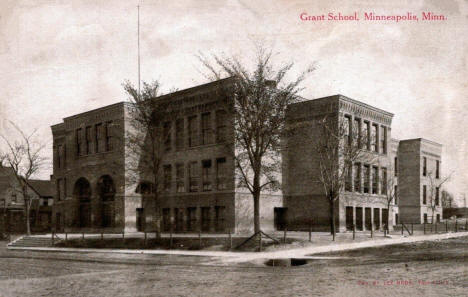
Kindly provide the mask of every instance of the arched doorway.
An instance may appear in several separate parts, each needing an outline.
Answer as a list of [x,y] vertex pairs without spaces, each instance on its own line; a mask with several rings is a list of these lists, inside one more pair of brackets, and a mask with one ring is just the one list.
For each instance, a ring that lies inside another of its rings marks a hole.
[[83,177],[78,179],[75,183],[73,195],[78,201],[78,226],[82,228],[91,227],[91,188],[89,182]]
[[114,209],[115,191],[115,187],[112,178],[108,175],[103,175],[98,181],[97,186],[100,199],[101,219],[101,227],[113,227],[114,225],[115,210]]

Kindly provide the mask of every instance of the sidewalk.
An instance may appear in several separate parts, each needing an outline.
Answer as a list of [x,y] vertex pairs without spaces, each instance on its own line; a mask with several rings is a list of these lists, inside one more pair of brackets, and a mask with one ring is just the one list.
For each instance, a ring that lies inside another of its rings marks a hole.
[[234,263],[251,261],[259,259],[301,258],[305,258],[313,254],[362,248],[375,247],[389,245],[422,241],[429,241],[468,236],[468,232],[460,232],[456,233],[451,233],[424,235],[417,235],[405,237],[399,236],[396,238],[379,238],[358,242],[335,242],[323,245],[314,245],[313,243],[305,247],[271,251],[259,252],[238,252],[216,251],[198,251],[176,250],[140,250],[118,249],[92,249],[70,248],[61,248],[51,247],[47,248],[39,247],[7,247],[11,250],[26,250],[33,251],[56,252],[87,253],[111,253],[134,254],[169,255],[181,255],[192,256],[213,257],[224,263]]

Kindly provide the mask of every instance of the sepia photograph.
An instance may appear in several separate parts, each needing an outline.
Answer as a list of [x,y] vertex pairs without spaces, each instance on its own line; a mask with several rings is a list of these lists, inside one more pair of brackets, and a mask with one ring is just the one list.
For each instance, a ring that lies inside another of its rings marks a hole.
[[359,0],[355,1],[337,0],[0,0],[0,196],[0,297],[29,296],[468,296],[468,138],[468,47],[468,0]]

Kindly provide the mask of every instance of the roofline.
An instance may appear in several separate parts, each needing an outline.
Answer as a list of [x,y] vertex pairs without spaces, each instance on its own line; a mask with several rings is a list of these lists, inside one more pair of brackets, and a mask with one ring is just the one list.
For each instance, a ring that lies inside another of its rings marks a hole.
[[393,117],[394,115],[395,114],[389,112],[370,105],[354,99],[348,97],[340,94],[336,94],[330,96],[322,97],[299,102],[291,104],[292,105],[298,104],[315,101],[318,100],[327,100],[334,99],[343,100],[372,110],[383,114],[387,116]]
[[400,142],[401,142],[418,141],[427,143],[441,147],[443,146],[443,145],[434,141],[423,138],[412,138],[414,139],[410,139],[400,140]]
[[115,103],[101,107],[94,109],[90,110],[80,113],[67,117],[63,118],[64,122],[66,120],[70,120],[75,118],[80,117],[86,114],[92,113],[97,111],[101,111],[103,110],[112,108],[120,105],[124,105],[125,103],[124,101],[120,101],[120,102]]
[[218,85],[234,80],[234,77],[230,76],[230,77],[225,78],[210,82],[192,87],[181,90],[176,91],[172,93],[165,94],[157,97],[156,99],[165,99],[171,97],[176,97],[181,96],[185,94],[190,93],[207,88],[213,87],[217,85]]

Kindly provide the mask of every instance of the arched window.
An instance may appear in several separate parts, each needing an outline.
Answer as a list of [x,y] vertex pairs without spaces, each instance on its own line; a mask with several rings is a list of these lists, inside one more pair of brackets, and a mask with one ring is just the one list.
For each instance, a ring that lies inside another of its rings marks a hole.
[[115,191],[115,187],[114,183],[112,179],[109,175],[105,175],[100,177],[97,183],[97,187],[100,199],[101,219],[101,227],[114,227],[115,208],[114,210]]

